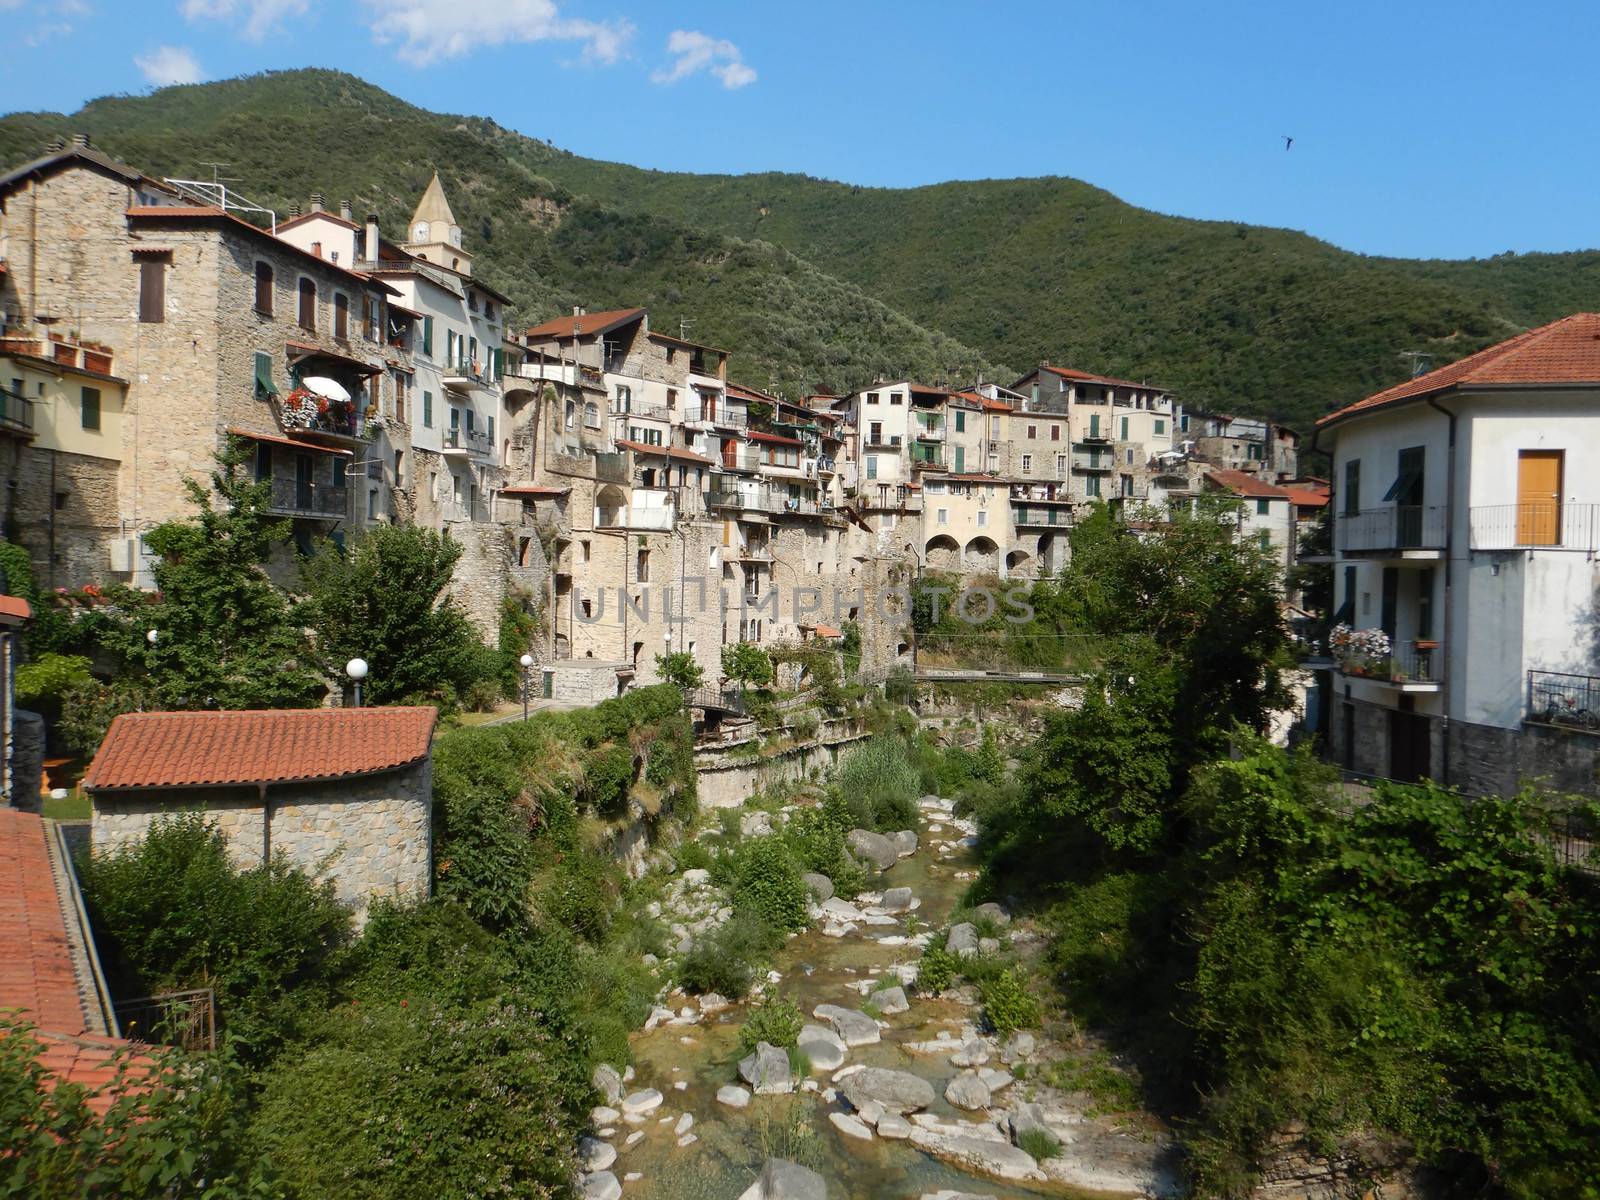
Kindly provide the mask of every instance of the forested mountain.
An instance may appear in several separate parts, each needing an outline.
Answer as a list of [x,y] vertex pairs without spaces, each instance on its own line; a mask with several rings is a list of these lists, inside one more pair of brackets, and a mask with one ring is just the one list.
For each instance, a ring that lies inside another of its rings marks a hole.
[[1042,359],[1162,383],[1192,404],[1281,417],[1298,424],[1407,375],[1403,351],[1424,351],[1438,365],[1529,326],[1600,302],[1600,252],[1499,257],[1462,263],[1361,257],[1294,231],[1171,217],[1136,208],[1086,183],[1062,177],[958,182],[911,189],[872,189],[793,175],[716,176],[661,172],[581,158],[482,118],[427,113],[347,74],[309,69],[98,100],[73,115],[17,114],[0,119],[0,161],[31,158],[51,136],[83,130],[103,148],[153,173],[195,175],[207,160],[224,160],[246,194],[283,209],[316,189],[382,215],[386,228],[398,232],[432,170],[438,169],[487,280],[511,294],[530,321],[580,302],[595,308],[647,303],[659,328],[689,320],[692,338],[734,349],[740,378],[759,387],[844,389],[884,374],[967,381],[979,370],[1004,381]]

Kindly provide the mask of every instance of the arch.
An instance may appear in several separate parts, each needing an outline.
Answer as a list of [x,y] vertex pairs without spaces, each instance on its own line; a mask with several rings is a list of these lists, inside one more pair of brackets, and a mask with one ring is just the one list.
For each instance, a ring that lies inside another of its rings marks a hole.
[[928,568],[938,570],[956,570],[960,564],[960,547],[954,538],[948,535],[938,535],[927,542],[924,552],[924,562]]
[[1006,567],[1008,575],[1026,576],[1032,572],[1033,556],[1025,550],[1017,549],[1008,552],[1006,556]]
[[1067,555],[1067,543],[1064,535],[1046,533],[1039,536],[1035,558],[1037,574],[1042,578],[1055,575],[1064,567]]
[[999,555],[998,547],[993,540],[985,536],[979,535],[968,542],[962,555],[962,563],[967,569],[994,573],[998,571]]
[[626,493],[617,485],[607,485],[597,493],[595,503],[595,527],[600,528],[613,528],[625,526],[627,522],[628,500]]

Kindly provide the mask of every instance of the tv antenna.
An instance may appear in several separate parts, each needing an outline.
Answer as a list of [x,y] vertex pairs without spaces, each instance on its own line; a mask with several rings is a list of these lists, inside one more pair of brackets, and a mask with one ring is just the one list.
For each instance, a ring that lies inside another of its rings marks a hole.
[[680,318],[679,323],[679,340],[688,341],[688,333],[692,330],[694,323],[692,320]]
[[1414,379],[1426,373],[1431,367],[1432,354],[1428,352],[1409,350],[1400,352],[1399,356],[1408,362],[1410,369],[1410,377]]

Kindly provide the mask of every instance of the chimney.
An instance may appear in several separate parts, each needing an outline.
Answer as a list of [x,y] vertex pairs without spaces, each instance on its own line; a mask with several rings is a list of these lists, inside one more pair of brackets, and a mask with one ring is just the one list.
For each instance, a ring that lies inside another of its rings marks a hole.
[[380,256],[380,232],[378,215],[370,212],[365,219],[365,257],[367,261],[376,262]]
[[289,219],[296,219],[302,215],[301,205],[297,202],[294,202],[290,205],[289,214]]
[[90,147],[90,139],[88,134],[80,132],[74,134],[72,138],[72,146],[77,149],[86,149]]
[[65,137],[57,136],[50,141],[45,148],[47,153],[58,153],[62,151],[66,148],[67,143]]
[[580,317],[586,315],[586,309],[580,305],[574,305],[572,313],[573,317]]
[[353,209],[351,203],[347,200],[340,201],[340,216],[343,220],[348,221],[353,223]]
[[310,211],[313,213],[319,213],[324,211],[325,207],[325,198],[323,193],[319,192],[312,192],[310,199]]

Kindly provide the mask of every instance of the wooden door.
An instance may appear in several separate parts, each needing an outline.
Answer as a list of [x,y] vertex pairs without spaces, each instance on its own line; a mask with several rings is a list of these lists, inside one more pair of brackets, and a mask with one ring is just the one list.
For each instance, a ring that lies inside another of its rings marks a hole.
[[1525,450],[1518,453],[1518,519],[1517,540],[1520,545],[1556,545],[1560,543],[1560,500],[1564,461],[1564,451]]

